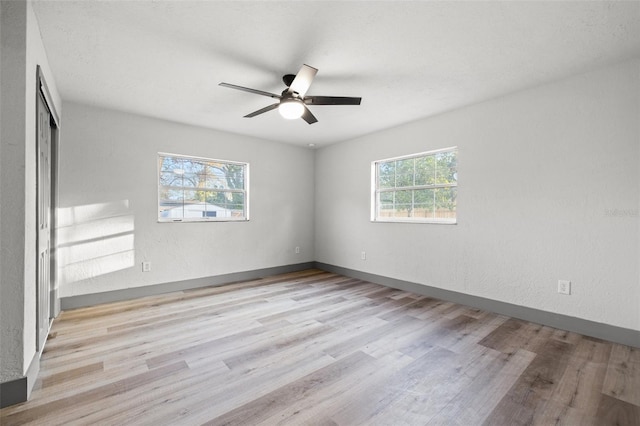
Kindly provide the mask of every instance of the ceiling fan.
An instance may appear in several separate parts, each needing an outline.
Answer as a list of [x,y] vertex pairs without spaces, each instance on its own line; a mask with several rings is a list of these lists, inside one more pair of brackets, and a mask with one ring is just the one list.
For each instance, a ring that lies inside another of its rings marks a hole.
[[318,70],[308,65],[304,64],[296,75],[288,74],[283,76],[283,81],[287,88],[279,95],[263,91],[240,86],[222,82],[218,85],[225,87],[244,91],[277,99],[280,101],[244,116],[246,118],[251,118],[277,108],[283,117],[289,119],[303,118],[308,124],[312,124],[318,121],[307,107],[307,105],[360,105],[361,101],[360,97],[315,96],[305,96]]

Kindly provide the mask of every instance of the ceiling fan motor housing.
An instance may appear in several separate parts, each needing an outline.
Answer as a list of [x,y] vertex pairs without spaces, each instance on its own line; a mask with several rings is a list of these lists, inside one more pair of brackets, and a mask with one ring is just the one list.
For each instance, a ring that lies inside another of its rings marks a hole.
[[285,89],[284,91],[283,89],[281,96],[281,100],[296,99],[302,99],[297,92],[289,92],[289,89]]
[[296,76],[297,75],[291,74],[285,74],[282,79],[285,85],[288,87],[291,85]]

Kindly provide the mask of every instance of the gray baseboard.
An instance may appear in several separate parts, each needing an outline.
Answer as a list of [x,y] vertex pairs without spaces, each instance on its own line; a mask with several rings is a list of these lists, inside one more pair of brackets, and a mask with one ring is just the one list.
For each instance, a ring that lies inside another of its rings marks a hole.
[[[71,309],[83,307],[196,288],[223,285],[235,282],[251,280],[269,276],[315,268],[366,281],[476,308],[548,326],[634,347],[640,347],[640,331],[629,329],[569,316],[452,291],[392,278],[319,262],[308,262],[221,275],[141,287],[57,299],[57,294],[51,295],[60,302],[58,309]],[[0,383],[0,408],[27,401],[36,381],[40,366],[39,354],[35,354],[26,375],[17,379]]]
[[36,382],[40,367],[40,362],[39,353],[36,353],[29,367],[25,376],[12,380],[0,383],[0,408],[21,403],[27,401]]
[[2,408],[20,403],[26,401],[28,393],[27,376],[13,380],[0,383],[0,408]]
[[315,267],[318,269],[406,291],[468,306],[560,329],[574,332],[584,335],[635,347],[640,347],[640,331],[615,326],[560,314],[494,300],[443,289],[373,274],[319,262],[315,262]]
[[304,270],[313,268],[315,264],[313,261],[304,263],[274,267],[193,279],[119,290],[60,298],[60,306],[62,310],[67,310],[132,299],[197,288],[223,285],[235,282],[252,280],[268,276]]
[[556,328],[635,347],[640,347],[640,331],[620,327],[556,313],[508,303],[392,278],[319,262],[308,262],[298,264],[288,265],[221,275],[120,290],[61,298],[60,305],[62,310],[72,309],[160,294],[203,287],[224,285],[234,282],[250,280],[268,276],[314,268],[395,288],[492,312]]

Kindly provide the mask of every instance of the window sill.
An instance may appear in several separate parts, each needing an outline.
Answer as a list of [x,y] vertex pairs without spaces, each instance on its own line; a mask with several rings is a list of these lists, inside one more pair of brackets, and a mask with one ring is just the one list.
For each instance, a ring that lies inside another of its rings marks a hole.
[[236,219],[228,218],[221,218],[217,219],[158,219],[157,222],[160,223],[209,223],[214,222],[212,223],[219,222],[247,222],[250,220],[247,218],[240,218]]
[[374,219],[370,222],[377,223],[402,223],[423,224],[449,225],[457,225],[457,220],[423,220],[410,218],[406,219],[399,219],[396,218],[392,219]]

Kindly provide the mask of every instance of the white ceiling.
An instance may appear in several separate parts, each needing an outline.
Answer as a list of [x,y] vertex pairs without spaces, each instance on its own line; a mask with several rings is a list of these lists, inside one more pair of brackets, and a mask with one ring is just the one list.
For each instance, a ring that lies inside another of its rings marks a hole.
[[[63,99],[305,146],[311,142],[320,147],[550,81],[640,56],[640,2],[560,1],[535,2],[303,1],[34,1],[34,7],[57,86]],[[283,89],[282,75],[297,72],[303,62],[320,69],[307,95],[362,96],[362,106],[310,106],[319,122],[310,126],[302,120],[286,121],[275,110],[251,119],[242,116],[272,103],[273,99],[217,86],[221,81],[280,94]]]

